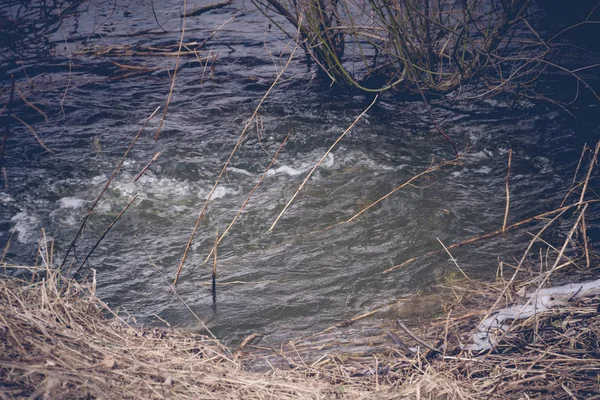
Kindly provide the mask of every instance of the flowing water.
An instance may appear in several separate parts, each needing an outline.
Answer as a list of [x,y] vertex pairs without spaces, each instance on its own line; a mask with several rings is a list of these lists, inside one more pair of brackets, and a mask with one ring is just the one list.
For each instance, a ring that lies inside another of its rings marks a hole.
[[[336,93],[312,82],[300,50],[273,91],[212,197],[180,277],[178,293],[220,338],[231,341],[256,331],[278,339],[312,332],[456,276],[456,267],[443,252],[387,273],[383,271],[408,259],[441,248],[438,239],[447,245],[499,229],[503,222],[508,152],[512,148],[510,224],[558,207],[570,186],[583,144],[598,141],[598,104],[580,99],[578,119],[549,104],[497,99],[485,100],[475,106],[450,100],[435,109],[436,118],[460,149],[469,148],[460,165],[447,165],[393,194],[352,222],[325,229],[350,217],[432,164],[454,158],[451,146],[435,131],[424,103],[401,103],[384,96],[335,147],[273,229],[268,229],[315,164],[372,100],[360,95]],[[15,74],[19,90],[49,115],[47,120],[17,97],[15,113],[28,122],[53,153],[46,152],[25,127],[13,124],[5,161],[7,184],[0,194],[0,246],[15,234],[7,258],[10,262],[33,262],[41,227],[55,241],[56,259],[63,257],[84,216],[146,118],[167,99],[175,61],[174,56],[141,54],[149,47],[165,47],[174,52],[179,38],[181,4],[175,1],[155,2],[155,20],[150,2],[128,0],[105,5],[98,1],[85,2],[50,35],[52,52],[43,58],[25,57],[21,63],[3,64],[3,104],[9,96],[9,73]],[[143,322],[157,321],[157,316],[177,325],[200,328],[151,264],[148,254],[169,281],[173,277],[202,205],[251,114],[294,48],[248,1],[187,19],[185,41],[200,43],[235,14],[196,55],[183,56],[169,110],[159,141],[153,140],[160,118],[151,120],[93,214],[75,251],[80,263],[103,232],[136,193],[140,196],[99,245],[88,262],[97,272],[99,296],[114,307],[121,307]],[[493,279],[499,261],[512,262],[521,255],[535,225],[452,251],[460,266],[472,278]],[[223,232],[261,176],[285,137],[292,134],[274,165],[219,248],[216,305],[211,295],[211,263],[203,263],[218,233]],[[560,97],[564,87],[572,94],[577,84],[558,73],[542,83]],[[592,243],[598,238],[598,210],[593,208],[587,217]],[[566,219],[546,239],[557,244],[571,227]],[[155,153],[161,153],[145,176],[133,181]],[[121,66],[149,67],[146,72]],[[590,187],[597,192],[598,180],[593,178]]]

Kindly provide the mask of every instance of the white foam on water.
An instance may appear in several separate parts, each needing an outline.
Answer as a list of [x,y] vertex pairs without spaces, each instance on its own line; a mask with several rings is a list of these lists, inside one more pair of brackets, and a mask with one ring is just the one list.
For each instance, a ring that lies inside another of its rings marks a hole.
[[267,173],[267,175],[271,175],[284,174],[291,176],[296,176],[301,174],[306,171],[287,166],[283,166],[281,167],[275,168],[271,168]]
[[227,171],[232,173],[236,173],[248,176],[252,176],[255,175],[246,170],[239,168],[232,167],[228,167],[227,170]]
[[[234,195],[238,193],[236,190],[220,185],[215,188],[215,190],[211,197],[211,200],[217,199],[225,197],[229,195]],[[206,189],[202,189],[198,192],[197,196],[202,199],[207,199],[210,193],[211,189],[207,188]]]
[[[275,168],[271,168],[267,173],[267,175],[271,175],[284,174],[291,176],[297,176],[310,171],[318,161],[313,162],[315,163],[304,163],[297,167],[294,167],[286,165],[279,167]],[[333,153],[329,153],[319,167],[322,168],[329,168],[333,167],[335,163],[335,159]]]
[[484,174],[490,174],[492,170],[491,167],[487,166],[483,166],[483,167],[476,169],[471,170],[475,173]]
[[74,197],[64,197],[59,200],[59,208],[66,209],[77,209],[82,207],[86,204],[85,200]]
[[5,193],[0,193],[0,204],[7,204],[15,201],[15,199],[11,196]]
[[31,243],[37,241],[37,230],[40,224],[40,222],[38,218],[32,215],[28,214],[24,211],[18,213],[11,218],[11,222],[15,224],[9,231],[17,233],[17,238],[19,242],[24,243]]

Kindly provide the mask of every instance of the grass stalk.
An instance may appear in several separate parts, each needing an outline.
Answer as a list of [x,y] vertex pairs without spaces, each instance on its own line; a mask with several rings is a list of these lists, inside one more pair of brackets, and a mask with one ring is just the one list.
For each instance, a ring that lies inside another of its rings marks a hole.
[[365,110],[360,113],[345,131],[341,134],[320,159],[306,176],[301,184],[287,203],[283,209],[278,215],[275,220],[267,232],[271,232],[274,228],[279,220],[303,188],[314,172],[323,162],[326,158],[337,145],[347,134],[362,118],[375,104],[379,97],[379,95],[377,95]]
[[508,163],[506,180],[505,180],[506,202],[505,212],[504,217],[502,229],[502,233],[504,234],[506,230],[508,215],[509,214],[510,200],[509,181],[511,169],[512,153],[512,147],[509,151]]
[[274,81],[262,97],[249,120],[245,124],[241,132],[235,145],[220,172],[199,213],[194,227],[187,243],[176,273],[173,284],[176,285],[178,281],[180,273],[187,258],[189,250],[200,223],[204,216],[209,202],[234,155],[240,147],[244,140],[247,132],[252,125],[252,123],[257,116],[260,109],[270,94],[281,78],[294,57],[297,47],[296,45],[288,58],[286,63],[282,69],[278,72]]

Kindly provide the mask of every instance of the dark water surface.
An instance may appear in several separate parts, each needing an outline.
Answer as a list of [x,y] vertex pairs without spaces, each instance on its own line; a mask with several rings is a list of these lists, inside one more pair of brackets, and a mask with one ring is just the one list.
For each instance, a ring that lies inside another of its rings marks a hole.
[[[311,81],[300,50],[260,111],[259,125],[253,127],[216,191],[194,241],[178,285],[179,294],[221,339],[234,340],[256,331],[280,338],[312,332],[448,279],[457,269],[444,254],[423,259],[386,275],[383,271],[405,260],[441,248],[437,238],[447,245],[501,228],[505,203],[504,189],[509,149],[513,148],[510,224],[558,207],[569,188],[584,143],[595,144],[598,138],[598,103],[580,100],[576,119],[548,103],[537,104],[524,100],[514,107],[512,99],[486,99],[475,106],[449,102],[434,111],[445,129],[461,148],[470,147],[461,165],[448,165],[392,195],[352,223],[316,232],[346,219],[435,162],[454,157],[450,146],[437,134],[422,103],[401,104],[385,96],[332,152],[270,234],[267,230],[313,166],[333,142],[371,102],[363,96],[334,93]],[[2,104],[8,99],[9,73],[15,73],[19,90],[49,115],[48,121],[19,101],[14,112],[30,123],[54,155],[43,150],[28,130],[14,124],[6,153],[7,188],[0,192],[0,244],[3,248],[12,232],[15,236],[7,257],[10,262],[33,262],[40,229],[56,240],[57,259],[63,256],[83,217],[145,119],[167,99],[175,56],[138,54],[150,47],[166,47],[174,52],[179,37],[181,2],[155,2],[156,17],[167,33],[163,33],[154,19],[150,2],[129,0],[108,4],[97,1],[86,2],[52,34],[53,55],[42,60],[32,57],[4,67]],[[76,252],[80,261],[110,223],[136,192],[140,197],[113,228],[89,260],[97,275],[100,297],[113,306],[121,306],[141,321],[156,321],[155,314],[175,325],[198,326],[151,265],[142,244],[162,272],[172,279],[202,205],[245,124],[293,48],[247,1],[187,20],[185,41],[201,43],[235,13],[236,18],[219,31],[197,54],[212,57],[207,64],[192,55],[183,57],[168,114],[159,141],[152,140],[160,118],[152,119],[94,213]],[[525,229],[452,251],[463,269],[472,278],[493,279],[499,260],[511,263],[521,255],[530,237]],[[290,130],[292,136],[274,166],[219,249],[217,305],[213,308],[210,286],[211,265],[203,263],[218,232],[223,233]],[[559,96],[574,93],[577,84],[558,73],[541,83]],[[599,210],[591,207],[587,219],[593,242],[597,239]],[[558,244],[571,226],[567,221],[545,239]],[[162,153],[150,171],[135,183],[134,179],[157,151]],[[119,65],[147,67],[151,72],[123,68]],[[589,187],[598,193],[598,180],[594,177]],[[195,0],[187,8],[209,4]]]

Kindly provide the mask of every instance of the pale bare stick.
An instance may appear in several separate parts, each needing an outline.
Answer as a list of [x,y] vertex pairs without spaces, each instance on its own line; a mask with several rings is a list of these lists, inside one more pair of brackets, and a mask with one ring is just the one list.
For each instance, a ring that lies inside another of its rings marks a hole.
[[506,229],[509,210],[510,202],[509,180],[510,176],[511,169],[512,153],[512,148],[509,150],[508,165],[506,181],[505,186],[506,184],[506,205],[503,223],[502,229],[502,233],[504,234]]
[[322,157],[312,169],[305,178],[299,187],[283,209],[279,214],[271,226],[268,231],[271,232],[279,220],[303,188],[314,172],[322,163],[325,159],[335,147],[347,134],[362,118],[371,108],[375,104],[379,97],[379,93],[367,108],[360,114],[356,118],[352,123],[338,138],[330,147],[325,153]]
[[342,223],[349,223],[357,218],[365,212],[379,203],[397,191],[403,188],[422,176],[428,174],[437,170],[441,168],[442,166],[453,163],[454,161],[449,162],[442,162],[436,165],[430,166],[425,170],[418,174],[412,177],[408,180],[391,191],[357,213]]
[[436,237],[436,238],[438,241],[442,246],[457,268],[467,280],[471,280],[470,279],[462,269],[461,269],[456,260],[452,255],[450,252],[440,239]]
[[227,234],[243,211],[249,202],[251,198],[254,193],[258,188],[263,181],[266,176],[268,172],[275,162],[279,154],[287,142],[291,133],[291,130],[283,141],[266,169],[259,180],[250,192],[242,205],[228,226],[223,233],[219,238],[217,243],[213,247],[207,256],[204,262],[205,263],[209,260],[211,256],[216,250],[216,248]]
[[154,139],[158,140],[169,106],[172,96],[175,84],[177,74],[179,67],[184,37],[185,36],[186,22],[187,0],[183,0],[183,12],[181,34],[175,64],[175,68],[173,72],[170,89],[164,109],[163,114],[156,132]]
[[571,185],[572,186],[574,186],[576,181],[579,170],[584,156],[589,148],[586,143],[585,145],[584,143],[583,149],[578,162],[573,178]]
[[588,183],[590,179],[593,168],[597,161],[598,155],[598,153],[600,149],[600,140],[596,145],[593,157],[592,158],[584,184],[581,194],[579,202],[580,207],[583,203],[584,197],[586,192]]
[[583,239],[585,258],[586,256],[586,268],[588,268],[589,270],[590,264],[590,259],[588,246],[587,231],[585,216],[584,214],[582,217],[581,224],[581,228]]
[[178,267],[173,285],[176,285],[181,271],[186,259],[194,237],[196,233],[200,223],[204,216],[209,202],[234,155],[241,145],[252,122],[257,115],[262,105],[278,82],[283,74],[286,70],[294,56],[297,49],[297,45],[290,55],[284,67],[277,75],[273,83],[266,92],[259,102],[252,115],[245,125],[234,147],[219,174],[201,210],[197,218],[196,222],[189,239]]

